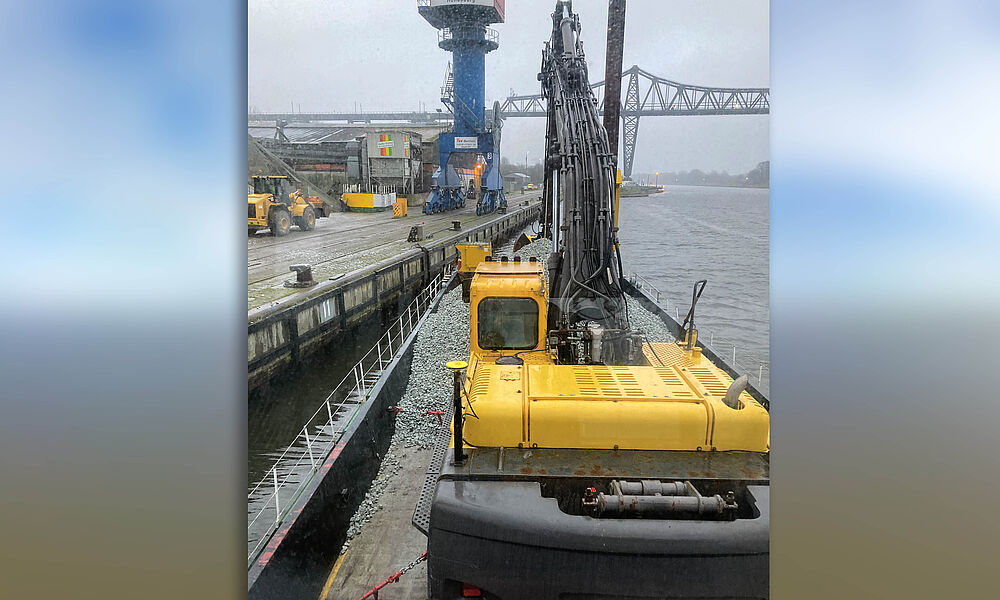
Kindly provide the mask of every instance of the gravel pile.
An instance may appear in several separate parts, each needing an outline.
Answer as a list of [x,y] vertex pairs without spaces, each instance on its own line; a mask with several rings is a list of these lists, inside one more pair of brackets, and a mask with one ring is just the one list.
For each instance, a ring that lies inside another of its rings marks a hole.
[[650,343],[665,343],[674,342],[676,339],[659,317],[646,309],[636,300],[631,297],[626,295],[626,300],[628,307],[630,325],[634,328],[642,330]]
[[414,447],[423,449],[432,447],[440,427],[437,417],[421,415],[426,410],[446,410],[452,401],[452,372],[444,365],[451,360],[469,360],[469,306],[462,301],[461,288],[456,288],[443,297],[437,313],[430,316],[420,331],[414,346],[414,352],[408,386],[399,405],[403,410],[397,417],[393,443],[400,443],[406,447]]
[[522,232],[529,233],[531,232],[531,227],[529,226],[520,231],[512,231],[510,236],[506,241],[499,244],[492,244],[492,252],[494,256],[498,256],[501,254],[510,255],[515,242]]
[[530,258],[534,258],[542,262],[546,262],[551,251],[551,241],[546,238],[541,238],[521,248],[515,255],[521,258],[522,261],[526,261]]
[[390,447],[383,459],[376,478],[350,523],[342,553],[362,527],[383,507],[379,500],[401,468],[399,458],[414,449],[431,449],[441,427],[436,416],[422,414],[426,411],[446,411],[452,400],[452,374],[444,364],[450,360],[467,360],[469,355],[469,308],[462,300],[461,289],[457,288],[443,296],[437,312],[428,317],[415,340],[409,380],[403,398],[397,403],[402,410],[396,418],[396,426]]

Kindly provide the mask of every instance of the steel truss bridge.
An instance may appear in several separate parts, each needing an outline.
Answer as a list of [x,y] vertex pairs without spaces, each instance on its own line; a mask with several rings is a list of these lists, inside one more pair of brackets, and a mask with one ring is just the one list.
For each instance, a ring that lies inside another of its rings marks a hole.
[[[661,78],[634,65],[622,73],[621,84],[627,86],[622,104],[624,176],[631,176],[640,117],[665,116],[758,115],[769,114],[769,88],[726,88],[689,85]],[[414,112],[328,113],[255,113],[247,115],[250,121],[275,121],[279,128],[285,123],[323,121],[345,121],[351,123],[369,123],[379,121],[399,121],[415,123],[440,123],[452,121],[452,115],[447,112]],[[540,94],[528,95],[510,95],[501,104],[502,118],[527,117],[544,117],[548,114],[545,102]],[[600,103],[599,111],[603,114],[604,80],[591,85]]]

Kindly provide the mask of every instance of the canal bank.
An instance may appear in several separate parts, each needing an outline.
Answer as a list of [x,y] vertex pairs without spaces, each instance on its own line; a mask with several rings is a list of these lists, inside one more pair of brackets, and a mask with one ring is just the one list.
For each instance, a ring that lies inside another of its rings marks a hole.
[[540,202],[531,198],[511,207],[506,212],[471,227],[435,233],[432,238],[412,244],[410,248],[392,256],[361,267],[343,275],[320,281],[311,287],[248,310],[248,388],[252,391],[294,366],[301,365],[309,355],[375,316],[382,310],[395,315],[412,300],[413,294],[458,259],[455,243],[488,241],[497,244],[518,233],[539,216]]

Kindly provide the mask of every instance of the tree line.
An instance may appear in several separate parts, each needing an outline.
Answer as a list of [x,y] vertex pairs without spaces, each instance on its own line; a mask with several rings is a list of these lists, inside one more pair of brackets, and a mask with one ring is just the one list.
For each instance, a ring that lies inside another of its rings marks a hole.
[[705,172],[699,169],[684,171],[652,173],[633,174],[633,182],[642,185],[668,185],[672,184],[683,185],[710,185],[740,187],[769,187],[769,161],[763,161],[746,173],[730,174],[724,170],[720,172],[715,170]]
[[[654,173],[633,174],[632,182],[639,185],[669,184],[690,185],[712,185],[742,187],[769,187],[769,161],[763,161],[746,173],[730,174],[726,170],[720,171],[712,170],[707,172],[697,169],[685,171],[660,172],[658,176]],[[532,183],[541,184],[543,175],[542,162],[528,165],[513,163],[505,157],[501,157],[501,172],[505,175],[515,173],[524,173],[530,177]]]

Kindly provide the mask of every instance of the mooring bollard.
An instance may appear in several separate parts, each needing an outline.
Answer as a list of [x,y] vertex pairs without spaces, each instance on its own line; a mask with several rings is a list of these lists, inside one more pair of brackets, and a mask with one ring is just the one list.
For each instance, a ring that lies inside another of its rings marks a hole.
[[307,264],[297,264],[293,265],[290,265],[289,270],[296,273],[296,281],[284,281],[284,287],[291,288],[301,288],[310,287],[316,284],[312,276],[311,266]]

